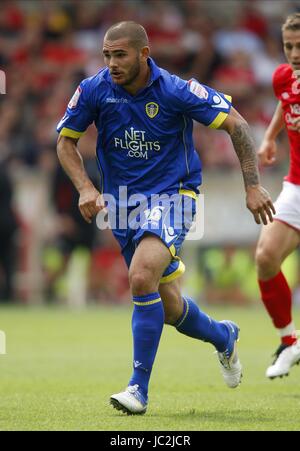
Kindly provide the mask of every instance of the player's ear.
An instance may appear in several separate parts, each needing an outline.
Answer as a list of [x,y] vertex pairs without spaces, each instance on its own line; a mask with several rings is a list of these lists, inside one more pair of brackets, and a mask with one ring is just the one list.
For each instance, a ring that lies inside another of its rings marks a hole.
[[143,60],[147,60],[147,59],[150,55],[150,48],[147,46],[146,46],[142,48],[140,52],[141,57]]

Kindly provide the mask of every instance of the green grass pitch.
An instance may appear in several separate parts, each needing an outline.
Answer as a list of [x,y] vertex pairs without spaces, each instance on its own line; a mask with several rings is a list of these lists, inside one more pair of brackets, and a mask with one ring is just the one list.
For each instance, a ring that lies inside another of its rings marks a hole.
[[[7,355],[0,355],[0,430],[85,430],[128,431],[149,430],[153,431],[232,430],[300,430],[300,366],[295,366],[287,378],[270,381],[264,377],[265,370],[278,343],[278,338],[262,307],[247,309],[218,308],[205,310],[217,319],[232,319],[241,326],[239,353],[244,369],[243,385],[236,389],[229,389],[224,385],[212,346],[183,336],[170,327],[165,327],[152,376],[150,388],[150,404],[146,416],[127,416],[113,409],[108,403],[110,394],[120,391],[126,386],[131,372],[131,310],[124,308],[92,308],[79,312],[58,308],[0,307],[0,330],[6,331]],[[296,324],[300,324],[300,310],[295,313]]]

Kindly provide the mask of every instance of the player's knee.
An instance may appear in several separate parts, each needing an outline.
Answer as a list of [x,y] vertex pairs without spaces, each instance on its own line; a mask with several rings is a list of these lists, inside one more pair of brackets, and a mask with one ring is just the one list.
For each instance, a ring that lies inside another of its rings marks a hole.
[[177,298],[176,296],[167,299],[164,297],[162,297],[163,304],[164,306],[165,318],[164,323],[170,325],[174,325],[177,323],[183,312],[183,305],[181,297]]
[[145,295],[158,290],[158,282],[154,279],[153,274],[150,269],[146,268],[142,268],[138,270],[130,271],[129,276],[129,281],[130,287],[134,295]]
[[269,247],[264,247],[262,246],[258,248],[256,252],[255,259],[257,267],[260,272],[270,273],[270,275],[279,270],[280,266],[280,262],[276,254],[275,249],[273,249]]
[[165,309],[165,316],[164,323],[168,325],[175,325],[178,321],[181,315],[180,314],[178,311],[170,310]]

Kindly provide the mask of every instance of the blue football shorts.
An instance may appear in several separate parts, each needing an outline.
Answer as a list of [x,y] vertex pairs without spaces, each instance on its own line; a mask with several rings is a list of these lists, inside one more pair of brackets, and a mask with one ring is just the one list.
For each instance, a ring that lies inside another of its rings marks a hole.
[[[151,234],[157,236],[165,245],[169,249],[172,259],[169,265],[165,270],[161,279],[160,283],[167,283],[174,280],[183,274],[185,270],[185,266],[178,255],[184,240],[188,232],[192,225],[196,210],[196,195],[193,191],[185,190],[180,190],[180,192],[172,195],[153,195],[135,208],[126,209],[127,227],[118,228],[112,229],[114,235],[121,247],[122,254],[129,269],[132,258],[137,247],[141,240],[147,235]],[[121,222],[124,222],[124,214]]]

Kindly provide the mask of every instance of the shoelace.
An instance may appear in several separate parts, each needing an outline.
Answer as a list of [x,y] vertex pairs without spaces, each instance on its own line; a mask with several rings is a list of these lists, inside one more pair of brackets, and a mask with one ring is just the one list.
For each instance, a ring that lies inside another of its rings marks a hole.
[[226,352],[228,352],[228,349],[227,349],[223,352],[218,352],[217,350],[213,352],[213,354],[217,354],[220,362],[224,368],[229,369],[230,367],[229,362],[229,358],[231,358],[227,356]]
[[140,385],[136,384],[135,385],[127,387],[127,391],[131,394],[134,395],[137,400],[144,405],[147,405],[147,400],[139,390],[139,386]]
[[[228,362],[228,364],[233,351],[230,353],[229,349],[227,348],[221,353],[218,354],[222,354],[224,357]],[[235,330],[232,325],[233,324],[229,324],[229,328],[228,328],[230,336],[230,339],[233,335],[234,337],[234,341],[236,340],[235,335]],[[238,339],[237,340],[238,342]]]
[[222,354],[224,355],[227,360],[231,359],[230,358],[230,355],[228,347]]
[[138,390],[139,386],[136,384],[132,386],[129,386],[127,387],[127,391],[132,394],[135,394]]

